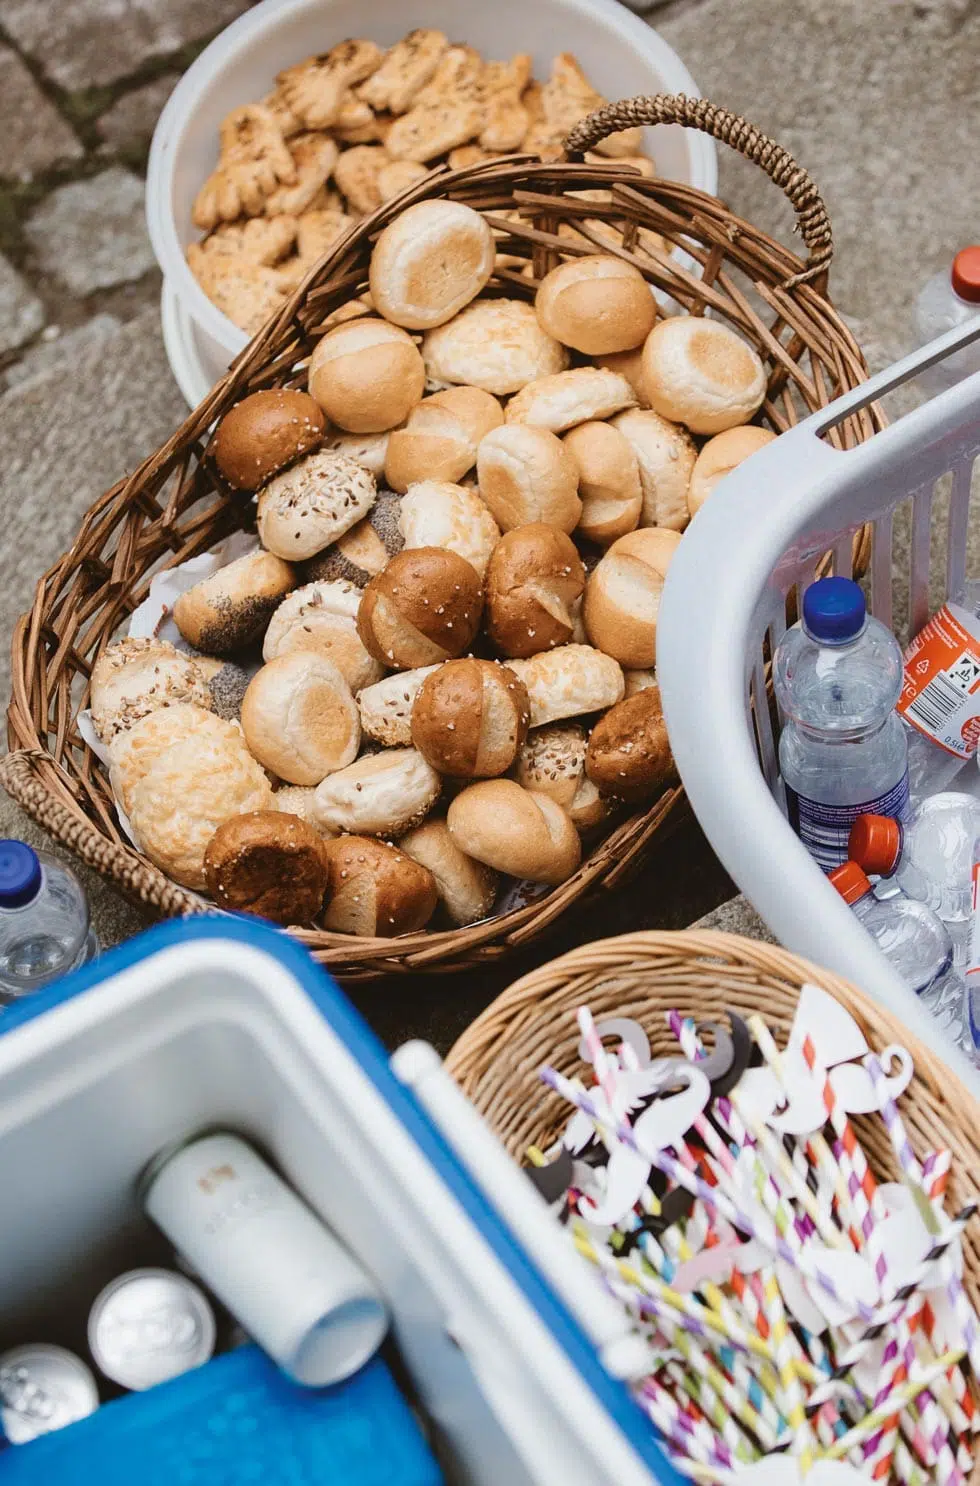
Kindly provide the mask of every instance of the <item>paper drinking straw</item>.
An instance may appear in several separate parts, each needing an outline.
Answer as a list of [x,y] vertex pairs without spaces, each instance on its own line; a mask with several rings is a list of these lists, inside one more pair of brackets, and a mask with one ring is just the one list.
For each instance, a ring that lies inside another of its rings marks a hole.
[[759,1457],[760,1451],[739,1428],[734,1414],[724,1402],[712,1383],[709,1372],[706,1368],[699,1372],[689,1371],[676,1362],[670,1362],[665,1365],[664,1373],[673,1385],[673,1392],[685,1395],[697,1404],[736,1460],[749,1463]]
[[734,1467],[734,1459],[728,1447],[703,1420],[697,1421],[679,1405],[669,1392],[652,1377],[647,1377],[639,1384],[635,1392],[642,1404],[646,1406],[660,1429],[685,1453],[705,1464],[716,1464],[729,1471]]
[[943,1354],[932,1366],[894,1390],[878,1408],[874,1408],[824,1453],[824,1458],[839,1459],[846,1455],[854,1444],[859,1444],[889,1418],[896,1408],[902,1410],[916,1395],[929,1386],[934,1379],[966,1354],[961,1349]]
[[806,1415],[804,1393],[796,1370],[795,1341],[789,1329],[774,1268],[764,1271],[763,1285],[765,1306],[770,1322],[776,1365],[779,1376],[786,1416],[791,1433],[790,1452],[800,1457],[800,1471],[804,1476],[812,1463],[814,1451],[814,1438]]

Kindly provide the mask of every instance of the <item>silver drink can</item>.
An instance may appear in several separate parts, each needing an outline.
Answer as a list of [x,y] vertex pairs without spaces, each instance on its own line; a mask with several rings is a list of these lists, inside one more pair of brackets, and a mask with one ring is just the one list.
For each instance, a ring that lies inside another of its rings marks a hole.
[[38,1343],[21,1346],[0,1355],[0,1433],[10,1445],[19,1445],[73,1423],[95,1412],[99,1406],[99,1397],[95,1380],[89,1368],[74,1353],[55,1345]]
[[183,1275],[165,1269],[147,1268],[127,1272],[110,1283],[97,1297],[87,1322],[90,1353],[104,1375],[128,1390],[141,1391],[186,1372],[206,1362],[214,1352],[216,1329],[214,1314],[202,1291]]

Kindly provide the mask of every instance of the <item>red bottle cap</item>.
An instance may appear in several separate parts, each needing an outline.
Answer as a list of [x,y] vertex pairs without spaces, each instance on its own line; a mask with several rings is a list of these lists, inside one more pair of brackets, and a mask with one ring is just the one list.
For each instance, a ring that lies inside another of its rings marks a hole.
[[872,890],[870,881],[857,863],[849,860],[831,872],[828,879],[848,905],[852,905]]
[[901,850],[901,831],[897,821],[883,815],[865,814],[857,817],[852,826],[849,838],[848,848],[850,859],[867,873],[888,876],[894,871]]
[[961,250],[954,258],[951,271],[951,281],[954,292],[961,298],[970,302],[980,304],[980,245],[972,245]]

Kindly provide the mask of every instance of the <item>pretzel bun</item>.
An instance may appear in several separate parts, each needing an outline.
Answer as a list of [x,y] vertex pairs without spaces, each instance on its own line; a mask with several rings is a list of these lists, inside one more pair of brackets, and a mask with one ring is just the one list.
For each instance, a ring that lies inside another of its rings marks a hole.
[[226,481],[237,490],[254,491],[301,456],[319,447],[326,429],[326,420],[321,409],[311,396],[298,390],[275,388],[253,393],[234,405],[220,420],[208,450]]
[[491,556],[487,574],[486,599],[489,637],[505,657],[524,657],[568,643],[574,632],[573,605],[585,589],[585,571],[572,539],[557,528],[539,523],[515,528],[503,537]]
[[324,927],[334,932],[388,938],[417,931],[425,927],[435,910],[438,900],[434,879],[428,870],[393,846],[365,836],[345,835],[323,844],[322,849],[328,872],[327,900],[323,918]]
[[406,550],[397,556],[364,589],[357,617],[358,632],[368,652],[390,669],[409,670],[453,658],[468,648],[479,628],[483,602],[480,581],[473,567],[456,553],[431,547]]
[[530,708],[526,688],[508,667],[489,661],[470,657],[446,662],[425,679],[413,704],[411,726],[413,744],[439,773],[459,778],[493,777],[504,773],[513,763],[528,729]]
[[630,802],[638,802],[660,792],[675,775],[675,771],[658,686],[652,686],[614,705],[595,726],[590,737],[585,762],[587,774],[603,795],[618,797]]

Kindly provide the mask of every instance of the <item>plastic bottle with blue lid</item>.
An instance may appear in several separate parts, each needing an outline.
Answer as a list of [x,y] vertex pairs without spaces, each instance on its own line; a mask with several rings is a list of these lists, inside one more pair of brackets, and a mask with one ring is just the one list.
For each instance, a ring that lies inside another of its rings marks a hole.
[[48,854],[39,852],[17,839],[0,839],[0,1005],[21,998],[94,957],[100,951],[84,892],[74,873]]
[[801,621],[788,630],[776,650],[773,667],[774,688],[785,722],[780,738],[779,759],[790,823],[819,865],[828,872],[847,860],[849,832],[858,814],[874,814],[903,819],[907,813],[909,794],[907,737],[905,729],[894,709],[903,685],[903,654],[891,631],[867,613],[863,591],[850,579],[832,577],[817,580],[804,592]]

